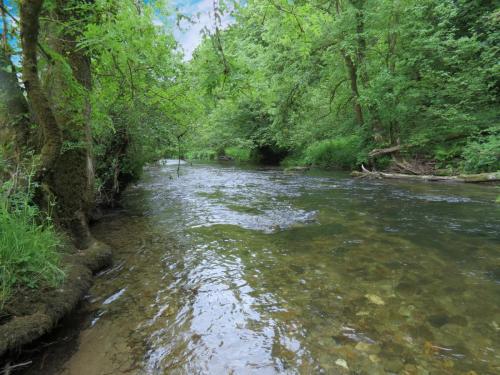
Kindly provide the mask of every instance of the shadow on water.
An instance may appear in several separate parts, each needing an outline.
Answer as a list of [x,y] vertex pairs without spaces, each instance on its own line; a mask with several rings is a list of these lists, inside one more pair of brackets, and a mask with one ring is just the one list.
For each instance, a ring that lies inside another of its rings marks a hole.
[[176,178],[176,164],[149,167],[142,182],[126,193],[124,212],[100,222],[94,229],[95,236],[116,248],[114,266],[98,275],[95,285],[79,310],[45,341],[45,345],[26,374],[209,374],[274,373],[443,374],[494,374],[500,371],[499,345],[500,315],[500,206],[492,204],[499,191],[492,187],[353,180],[346,175],[315,171],[305,174],[289,174],[277,169],[208,164],[182,167],[180,178]]

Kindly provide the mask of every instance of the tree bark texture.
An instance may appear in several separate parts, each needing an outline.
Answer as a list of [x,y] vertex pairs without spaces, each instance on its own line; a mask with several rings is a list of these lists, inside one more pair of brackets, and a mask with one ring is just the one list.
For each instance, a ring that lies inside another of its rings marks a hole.
[[22,151],[28,144],[28,138],[30,121],[28,105],[20,87],[15,70],[5,49],[0,49],[0,147],[3,158],[7,161],[8,165],[14,167],[20,162],[22,155]]
[[58,210],[57,214],[60,222],[70,230],[75,244],[78,248],[86,248],[90,246],[93,240],[88,227],[88,214],[95,202],[94,187],[94,165],[92,153],[91,117],[90,92],[92,85],[90,59],[83,49],[78,48],[79,31],[75,31],[74,25],[76,20],[80,26],[85,22],[81,18],[87,15],[78,7],[87,1],[81,0],[66,1],[57,0],[53,16],[58,22],[48,25],[49,35],[54,35],[49,40],[51,47],[59,54],[65,57],[70,69],[62,62],[57,62],[52,65],[45,78],[46,90],[57,120],[63,133],[63,138],[70,146],[64,149],[61,156],[55,164],[50,176],[50,186],[58,201]]
[[62,134],[58,124],[43,90],[38,71],[37,45],[39,33],[39,18],[43,3],[43,0],[22,0],[20,7],[20,22],[23,62],[22,66],[23,78],[28,97],[34,116],[42,131],[43,135],[43,144],[40,156],[40,166],[36,177],[40,180],[44,180],[47,172],[51,170],[56,162],[60,154],[62,146]]

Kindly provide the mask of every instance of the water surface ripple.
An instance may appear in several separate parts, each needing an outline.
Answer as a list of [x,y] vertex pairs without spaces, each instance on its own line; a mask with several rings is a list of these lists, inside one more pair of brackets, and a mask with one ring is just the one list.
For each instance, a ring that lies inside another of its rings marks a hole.
[[75,374],[458,374],[500,374],[500,205],[493,204],[499,189],[481,186],[354,180],[345,175],[322,172],[289,174],[277,169],[246,168],[229,165],[182,165],[180,178],[173,164],[149,167],[141,183],[127,191],[124,211],[97,224],[94,235],[117,248],[114,267],[100,274],[85,306],[85,324],[66,360],[43,365],[46,373]]

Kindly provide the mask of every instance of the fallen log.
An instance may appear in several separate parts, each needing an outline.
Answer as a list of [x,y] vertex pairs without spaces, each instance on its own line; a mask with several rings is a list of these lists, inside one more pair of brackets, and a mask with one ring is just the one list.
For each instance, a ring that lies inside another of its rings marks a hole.
[[422,175],[415,175],[369,171],[362,165],[362,171],[354,171],[350,174],[354,177],[396,179],[402,179],[426,181],[458,182],[463,183],[471,183],[494,182],[500,182],[500,171],[491,173],[471,174],[466,175],[446,176]]

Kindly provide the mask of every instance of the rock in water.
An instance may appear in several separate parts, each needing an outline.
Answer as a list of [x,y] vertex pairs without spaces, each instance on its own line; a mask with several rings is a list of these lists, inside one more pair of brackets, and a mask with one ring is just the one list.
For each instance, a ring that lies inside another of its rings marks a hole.
[[376,295],[370,294],[366,294],[365,296],[369,301],[371,303],[378,305],[385,305],[385,303],[382,299],[382,298]]
[[350,369],[349,368],[346,361],[343,359],[337,359],[335,363],[337,365],[346,369]]

